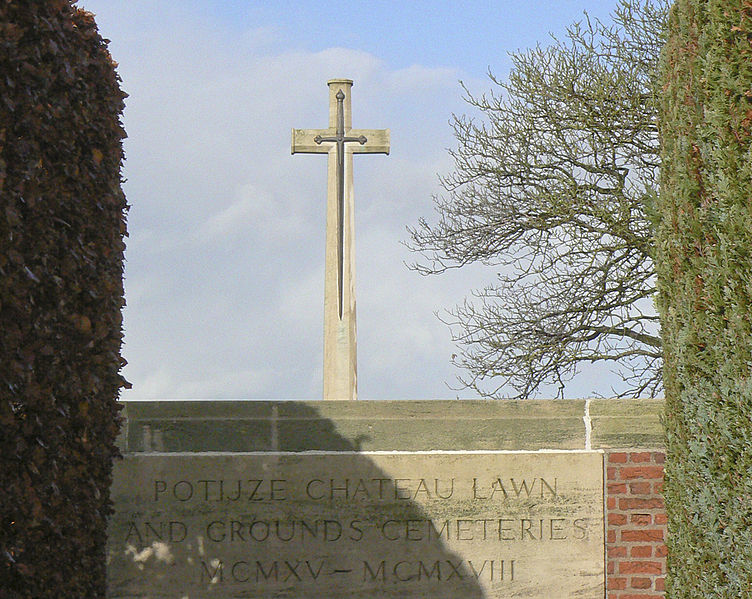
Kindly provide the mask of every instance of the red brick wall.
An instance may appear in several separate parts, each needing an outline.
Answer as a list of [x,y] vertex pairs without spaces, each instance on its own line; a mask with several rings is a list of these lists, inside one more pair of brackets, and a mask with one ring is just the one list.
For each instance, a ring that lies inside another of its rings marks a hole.
[[666,515],[662,496],[664,453],[659,451],[614,451],[606,454],[606,484],[607,599],[664,599],[664,587],[666,567]]

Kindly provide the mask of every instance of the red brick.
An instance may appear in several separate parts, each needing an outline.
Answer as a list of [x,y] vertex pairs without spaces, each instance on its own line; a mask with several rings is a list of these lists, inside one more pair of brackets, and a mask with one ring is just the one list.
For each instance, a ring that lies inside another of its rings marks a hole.
[[608,497],[607,500],[607,507],[610,511],[611,510],[615,509],[616,507],[617,502],[615,497]]
[[619,563],[619,574],[663,574],[663,565],[661,562],[649,561],[623,561]]
[[652,524],[652,516],[649,514],[631,514],[630,518],[630,522],[634,525],[639,526],[646,526]]
[[616,532],[613,530],[607,530],[607,542],[610,543],[615,543],[616,541]]
[[656,452],[652,455],[655,463],[661,464],[665,463],[666,456],[665,453],[660,452]]
[[634,558],[652,557],[653,550],[653,546],[635,546],[630,549],[630,556]]
[[607,484],[608,494],[627,494],[627,483],[620,483],[610,482]]
[[630,581],[630,588],[635,589],[652,589],[652,581],[650,578],[642,577],[632,577]]
[[662,466],[644,466],[626,467],[627,466],[620,468],[620,476],[622,480],[639,479],[663,479],[664,470]]
[[614,574],[615,572],[615,562],[611,561],[607,564],[607,574]]
[[607,475],[607,480],[611,481],[612,480],[617,480],[617,476],[618,470],[616,467],[607,467],[606,471]]
[[648,498],[635,498],[627,497],[625,498],[620,498],[618,502],[620,510],[626,511],[631,510],[641,510],[664,509],[664,505],[663,498],[658,497]]
[[652,454],[649,452],[637,452],[629,454],[630,461],[634,463],[638,463],[651,462],[652,460]]
[[664,513],[659,513],[654,515],[653,519],[655,524],[662,525],[667,523],[667,515]]
[[658,494],[662,494],[663,492],[664,484],[663,480],[655,482],[654,481],[653,487],[654,493]]
[[623,590],[627,588],[627,578],[621,577],[610,577],[607,582],[607,586],[609,590]]
[[627,542],[648,542],[663,541],[664,537],[664,531],[659,529],[650,529],[648,530],[628,530],[622,531],[621,536],[622,541]]
[[668,552],[667,550],[667,546],[662,544],[663,545],[658,545],[655,549],[655,556],[658,557],[666,557]]
[[661,577],[662,578],[656,578],[655,581],[655,590],[658,591],[664,591],[665,589],[665,578]]
[[652,493],[652,486],[650,482],[634,482],[629,484],[629,489],[631,494],[636,495],[648,495]]
[[607,549],[607,554],[609,559],[620,558],[627,556],[627,548],[622,545],[617,545],[615,546],[609,546]]
[[627,517],[625,514],[615,513],[608,513],[608,524],[611,526],[621,526],[627,523]]
[[617,599],[665,599],[663,594],[644,594],[646,593],[633,594],[619,594]]
[[608,463],[627,463],[627,453],[619,452],[615,453],[610,453],[608,457]]

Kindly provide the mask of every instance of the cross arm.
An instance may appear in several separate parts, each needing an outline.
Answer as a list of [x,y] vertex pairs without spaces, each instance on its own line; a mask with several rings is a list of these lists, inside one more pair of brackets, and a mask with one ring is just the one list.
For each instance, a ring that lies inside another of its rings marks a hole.
[[350,137],[358,137],[362,136],[366,137],[367,141],[364,145],[356,144],[350,144],[347,149],[355,153],[375,153],[390,154],[390,129],[384,129],[375,130],[367,129],[351,129],[346,133]]
[[332,133],[330,129],[294,129],[293,127],[292,132],[291,153],[328,153],[329,149],[329,145],[324,145],[316,144],[314,140],[315,136],[326,136]]
[[[356,153],[375,153],[390,154],[390,129],[375,130],[365,129],[351,129],[346,132],[346,137],[357,137],[364,136],[368,141],[364,144],[347,144],[347,150]],[[334,136],[336,132],[331,129],[292,129],[291,153],[328,153],[331,146],[327,144],[318,144],[314,141],[317,136],[326,137]]]

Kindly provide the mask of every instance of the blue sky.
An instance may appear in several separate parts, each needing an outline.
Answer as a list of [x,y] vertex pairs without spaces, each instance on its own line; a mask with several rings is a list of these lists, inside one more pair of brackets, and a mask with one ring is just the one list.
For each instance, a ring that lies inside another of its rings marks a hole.
[[[432,195],[440,192],[436,175],[450,172],[451,113],[466,113],[460,80],[475,94],[490,90],[487,69],[503,77],[509,67],[508,53],[550,41],[549,32],[562,36],[566,26],[588,14],[606,19],[617,1],[443,2],[275,2],[124,0],[79,0],[79,5],[93,12],[116,62],[128,97],[124,120],[127,132],[124,188],[131,206],[126,257],[125,374],[134,386],[123,399],[217,398],[306,399],[321,397],[322,376],[325,161],[321,156],[290,155],[290,128],[324,127],[327,119],[327,79],[339,77],[353,78],[353,126],[392,129],[391,155],[356,157],[355,178],[359,380],[359,397],[407,399],[473,397],[472,392],[452,390],[458,372],[449,362],[455,349],[449,331],[434,314],[461,302],[472,290],[492,282],[493,272],[479,266],[424,279],[404,266],[416,258],[403,247],[407,227],[432,214]],[[575,380],[565,392],[571,397],[608,393],[615,378],[595,368]]]
[[[581,18],[585,9],[593,16],[607,17],[613,2],[553,1],[445,1],[304,2],[255,3],[232,2],[233,17],[271,28],[280,34],[280,45],[315,51],[334,45],[355,48],[376,55],[394,68],[404,68],[414,64],[430,67],[456,67],[472,76],[483,76],[490,65],[495,69],[507,68],[507,52],[545,41],[547,31],[560,32],[566,24]],[[209,5],[221,6],[220,2]]]

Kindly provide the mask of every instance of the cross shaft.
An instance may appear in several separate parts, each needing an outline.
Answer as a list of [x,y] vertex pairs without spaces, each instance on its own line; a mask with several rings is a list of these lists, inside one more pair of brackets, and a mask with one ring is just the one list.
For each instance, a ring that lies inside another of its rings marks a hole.
[[345,79],[329,80],[329,127],[325,129],[292,129],[292,153],[326,153],[329,159],[328,174],[324,320],[324,399],[355,399],[357,395],[357,376],[354,271],[354,210],[352,160],[353,154],[370,153],[389,153],[389,130],[361,130],[352,128],[350,92],[353,82]]

